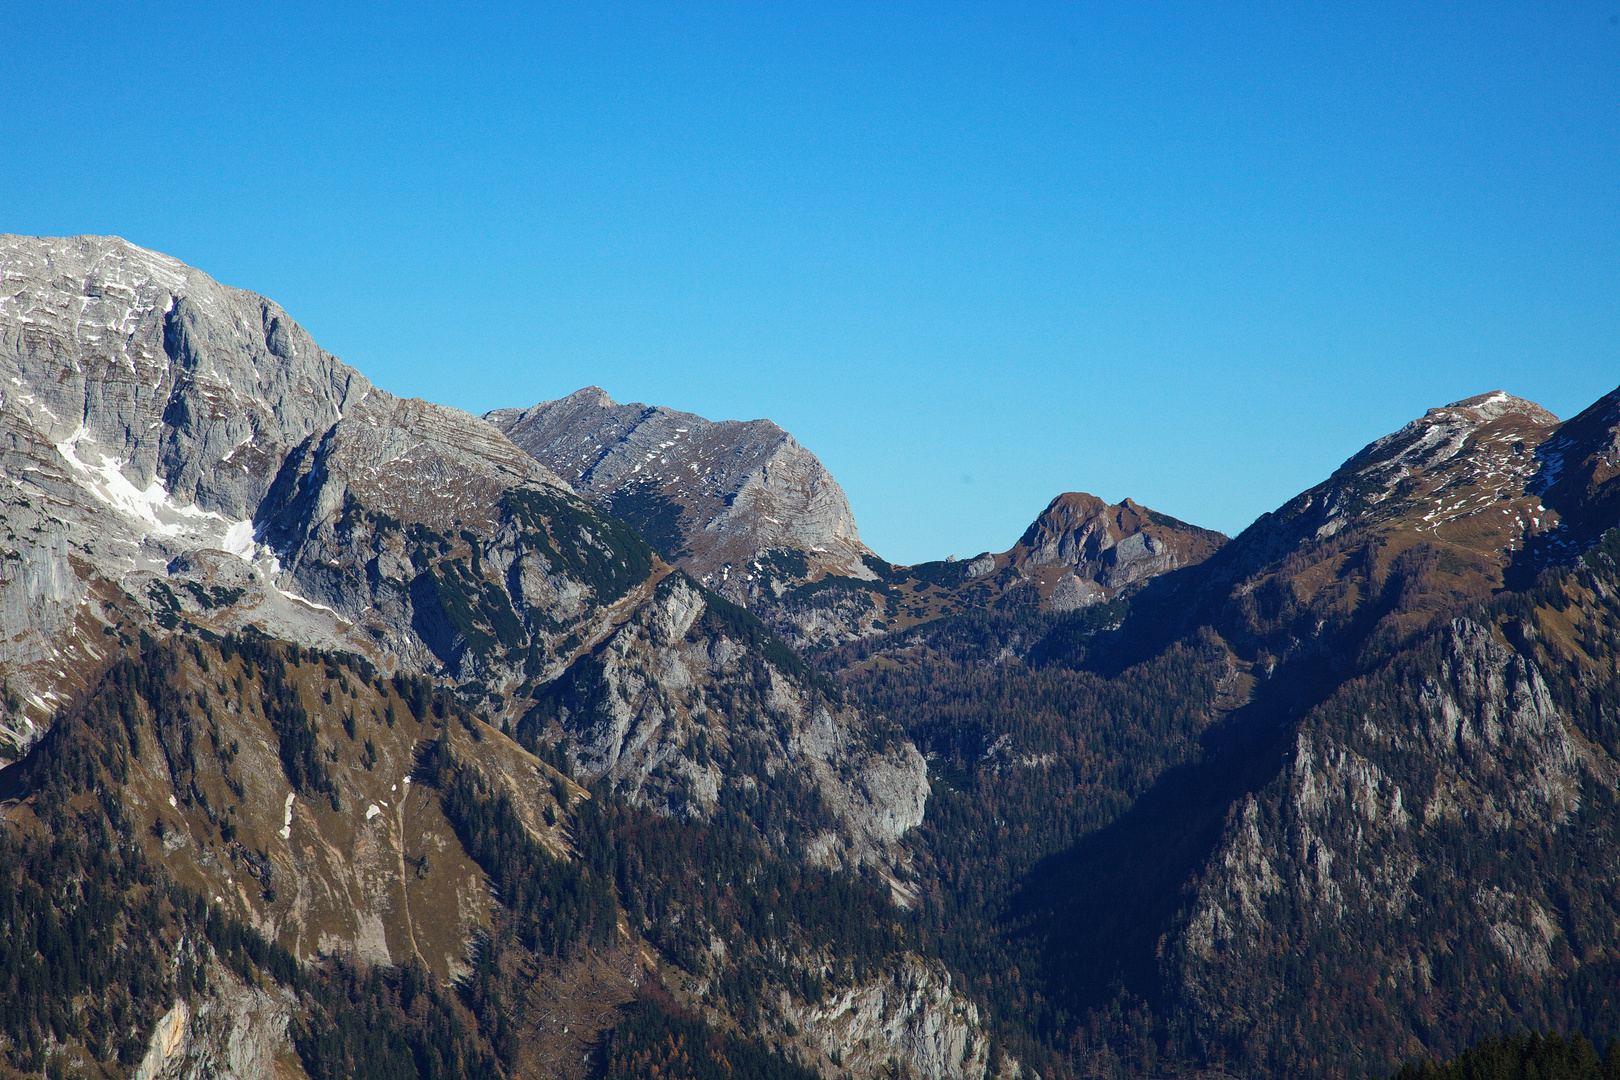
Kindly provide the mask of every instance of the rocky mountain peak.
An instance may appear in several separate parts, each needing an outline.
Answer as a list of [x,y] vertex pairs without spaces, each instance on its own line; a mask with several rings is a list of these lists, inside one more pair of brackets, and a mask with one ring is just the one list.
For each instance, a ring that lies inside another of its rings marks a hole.
[[[1549,526],[1542,502],[1527,490],[1541,467],[1538,447],[1558,430],[1558,418],[1537,404],[1497,391],[1432,409],[1392,433],[1368,444],[1323,482],[1256,523],[1255,539],[1264,537],[1268,552],[1327,538],[1353,525],[1384,530],[1418,530],[1439,536],[1451,526],[1483,534],[1468,543],[1496,560],[1504,550]],[[1514,527],[1498,538],[1498,525]]]
[[[0,667],[11,693],[0,720],[0,744],[32,742],[64,696],[97,669],[129,619],[170,630],[187,621],[214,633],[254,629],[290,640],[364,653],[391,666],[465,671],[463,653],[491,638],[490,619],[502,626],[508,649],[533,650],[523,618],[547,625],[547,640],[567,640],[560,626],[591,615],[590,594],[622,591],[615,575],[597,573],[604,537],[617,528],[580,502],[567,485],[483,420],[433,403],[395,398],[322,349],[279,305],[116,237],[41,238],[0,236],[0,465],[13,482],[0,497],[0,634],[21,642]],[[540,521],[575,518],[584,512],[557,552],[534,551]],[[485,569],[530,566],[531,595],[501,601],[523,574],[495,581]],[[473,570],[452,589],[448,564]]]
[[[1432,409],[1349,458],[1329,478],[1259,519],[1212,563],[1219,603],[1247,613],[1244,633],[1270,634],[1273,651],[1322,647],[1310,639],[1334,626],[1351,627],[1391,581],[1411,581],[1411,599],[1398,619],[1400,633],[1412,632],[1457,603],[1478,599],[1531,578],[1538,569],[1581,552],[1620,518],[1620,498],[1605,506],[1601,483],[1558,486],[1576,458],[1585,463],[1612,432],[1616,416],[1602,421],[1602,402],[1567,425],[1535,403],[1497,391]],[[1285,595],[1287,603],[1270,608],[1255,597]]]
[[1440,408],[1429,409],[1426,418],[1450,414],[1471,414],[1484,423],[1511,414],[1521,415],[1539,424],[1555,424],[1559,422],[1556,416],[1536,403],[1498,390],[1464,399]]
[[1204,560],[1227,540],[1222,534],[1196,527],[1146,508],[1128,498],[1114,505],[1088,493],[1068,492],[1053,499],[1004,559],[1024,576],[1039,578],[1054,607],[1063,610],[1097,602],[1138,581]]
[[582,495],[634,524],[665,558],[682,566],[711,586],[746,597],[733,582],[750,577],[752,564],[777,553],[802,567],[795,580],[831,575],[870,577],[862,558],[871,552],[862,544],[845,493],[815,455],[770,420],[714,422],[693,414],[639,403],[617,404],[599,387],[589,386],[563,398],[522,409],[494,410],[485,417],[537,460],[572,484]]

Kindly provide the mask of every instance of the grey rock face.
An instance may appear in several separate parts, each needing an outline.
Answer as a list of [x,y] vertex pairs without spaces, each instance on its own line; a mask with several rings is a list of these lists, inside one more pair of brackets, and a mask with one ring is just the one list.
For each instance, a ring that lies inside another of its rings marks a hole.
[[1093,581],[1079,579],[1073,572],[1062,576],[1053,588],[1047,602],[1050,609],[1055,612],[1069,612],[1103,602],[1107,597],[1103,588]]
[[5,409],[55,444],[83,445],[88,466],[99,469],[105,456],[137,492],[159,481],[169,502],[239,522],[252,515],[288,448],[335,423],[346,406],[374,391],[365,379],[321,349],[270,300],[220,284],[179,262],[112,237],[34,238],[0,237],[0,375],[7,383]]
[[928,790],[926,761],[910,741],[887,735],[857,709],[833,702],[806,684],[807,672],[785,670],[756,644],[700,624],[710,600],[683,575],[673,574],[661,583],[654,596],[563,679],[545,707],[571,741],[579,774],[593,779],[604,776],[635,802],[678,817],[706,819],[716,809],[722,787],[807,783],[831,818],[808,845],[807,854],[816,862],[831,865],[874,863],[883,869],[897,864],[901,836],[922,822]]
[[797,1041],[827,1075],[878,1076],[891,1059],[906,1062],[916,1075],[954,1080],[977,1080],[988,1075],[989,1043],[982,1028],[977,1007],[954,991],[950,975],[937,964],[911,957],[895,971],[878,979],[839,990],[817,1003],[791,1003],[785,1011],[800,1033]]
[[209,990],[194,1010],[181,1000],[157,1022],[148,1051],[133,1075],[136,1080],[277,1080],[277,1056],[293,1052],[287,1030],[290,1014],[288,995],[276,994],[245,984],[225,966],[212,961],[208,966]]
[[[1481,885],[1482,870],[1450,859],[1457,836],[1470,836],[1486,850],[1509,850],[1519,843],[1555,845],[1592,784],[1613,791],[1617,765],[1561,715],[1540,671],[1473,621],[1458,619],[1440,629],[1425,650],[1362,686],[1348,686],[1308,718],[1295,738],[1291,760],[1278,780],[1232,809],[1221,844],[1198,883],[1192,912],[1167,956],[1167,970],[1198,1015],[1223,1018],[1209,1037],[1281,1030],[1273,1018],[1298,1015],[1300,1003],[1282,981],[1260,975],[1263,956],[1301,955],[1355,926],[1360,974],[1375,988],[1364,1011],[1363,1029],[1395,1041],[1412,1038],[1402,1017],[1459,993],[1441,988],[1438,971],[1448,952],[1474,942],[1492,942],[1500,960],[1476,960],[1468,990],[1494,1006],[1503,992],[1512,1000],[1553,971],[1562,928],[1558,882],[1533,861],[1503,862],[1489,886]],[[1594,868],[1593,892],[1612,888],[1615,872]],[[1566,948],[1563,975],[1573,966]]]
[[1126,499],[1116,507],[1086,493],[1065,493],[1052,501],[1003,560],[1024,575],[1042,582],[1049,608],[1059,611],[1073,610],[1104,599],[1136,583],[1203,560],[1225,543],[1226,537],[1158,514]]
[[10,489],[0,494],[13,562],[35,567],[0,580],[0,630],[9,644],[0,662],[10,686],[32,704],[6,717],[7,735],[23,744],[36,734],[55,695],[73,692],[76,674],[93,665],[112,598],[95,589],[135,572],[162,573],[168,562],[188,548],[230,551],[250,561],[258,557],[251,519],[288,447],[333,424],[344,406],[370,388],[364,379],[317,348],[271,301],[222,286],[175,261],[112,238],[48,239],[0,236],[0,419]]
[[159,630],[188,620],[221,631],[253,625],[288,640],[367,653],[382,663],[483,678],[499,688],[547,666],[552,647],[629,586],[601,568],[647,562],[611,548],[614,529],[555,476],[484,421],[458,411],[386,394],[319,346],[274,303],[114,237],[36,238],[0,236],[0,459],[8,483],[0,498],[0,676],[6,680],[0,740],[25,747],[118,638],[112,628],[137,623]]
[[638,404],[617,404],[599,387],[587,387],[565,398],[524,409],[499,409],[485,416],[517,444],[585,495],[635,524],[668,560],[689,570],[704,583],[746,602],[746,582],[765,579],[766,568],[753,565],[769,551],[800,553],[807,564],[801,574],[782,573],[783,580],[795,581],[825,573],[870,578],[861,557],[871,554],[862,543],[844,492],[816,456],[769,420],[713,422],[692,414]]

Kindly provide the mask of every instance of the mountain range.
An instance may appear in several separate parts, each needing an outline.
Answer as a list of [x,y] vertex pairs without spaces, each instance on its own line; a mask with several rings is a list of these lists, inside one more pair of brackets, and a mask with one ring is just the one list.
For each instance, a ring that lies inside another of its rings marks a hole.
[[1429,410],[1231,539],[1138,505],[1060,493],[1007,551],[905,567],[863,545],[845,494],[816,456],[769,420],[723,421],[612,399],[599,388],[479,416],[386,393],[316,344],[276,303],[113,237],[0,239],[0,709],[0,1075],[642,1077],[1374,1076],[1520,1028],[1620,1037],[1620,532],[1620,389],[1568,421],[1499,391]]

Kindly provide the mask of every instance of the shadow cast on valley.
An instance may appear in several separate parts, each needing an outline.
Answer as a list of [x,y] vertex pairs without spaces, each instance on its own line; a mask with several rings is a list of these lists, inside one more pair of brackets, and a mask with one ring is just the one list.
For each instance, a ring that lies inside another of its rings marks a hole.
[[1121,817],[1062,852],[1042,860],[1024,879],[1009,908],[1008,931],[1029,941],[1040,957],[1046,996],[1074,1015],[1105,1005],[1122,988],[1154,1004],[1161,998],[1159,956],[1185,900],[1184,887],[1208,861],[1220,838],[1229,808],[1246,794],[1261,789],[1282,771],[1291,747],[1295,720],[1330,694],[1339,681],[1326,662],[1317,660],[1289,665],[1257,689],[1255,697],[1206,734],[1200,761],[1167,770]]

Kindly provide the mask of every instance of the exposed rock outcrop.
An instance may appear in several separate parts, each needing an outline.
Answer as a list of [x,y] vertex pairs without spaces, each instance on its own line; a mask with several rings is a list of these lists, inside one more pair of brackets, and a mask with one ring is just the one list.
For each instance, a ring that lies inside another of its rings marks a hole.
[[290,993],[269,991],[246,984],[221,963],[208,963],[208,991],[193,1007],[180,1000],[157,1023],[147,1053],[133,1074],[135,1080],[285,1080],[304,1075],[302,1069],[282,1062],[293,1055],[288,1026],[293,1001]]
[[979,1080],[987,1076],[990,1043],[981,1026],[977,1007],[954,992],[949,974],[915,957],[879,979],[832,993],[817,1003],[784,1002],[783,1014],[801,1034],[795,1041],[826,1075],[878,1076],[891,1063],[903,1063],[914,1075],[947,1080]]
[[[1312,957],[1350,934],[1359,944],[1342,977],[1360,993],[1359,1048],[1345,1046],[1346,1061],[1365,1053],[1366,1068],[1384,1068],[1388,1054],[1455,1051],[1438,1028],[1429,1046],[1411,1043],[1410,1016],[1469,1000],[1497,1008],[1501,1000],[1528,1001],[1539,980],[1567,978],[1580,962],[1564,935],[1598,914],[1572,916],[1561,885],[1537,864],[1571,858],[1593,826],[1575,821],[1590,783],[1612,792],[1620,768],[1607,754],[1588,743],[1558,708],[1540,670],[1475,622],[1458,619],[1437,630],[1428,642],[1367,681],[1348,684],[1308,717],[1294,736],[1292,758],[1274,783],[1232,807],[1221,844],[1198,882],[1190,913],[1166,954],[1166,972],[1212,1046],[1241,1055],[1241,1047],[1288,1039],[1280,1019],[1347,992],[1312,977],[1284,978],[1268,956]],[[1589,885],[1607,896],[1616,871],[1606,866]],[[1525,846],[1546,856],[1521,858]]]
[[1205,560],[1226,541],[1224,535],[1187,524],[1145,508],[1128,498],[1114,506],[1086,493],[1066,493],[1054,499],[1002,560],[1028,578],[1041,579],[1053,608],[1066,611],[1105,599],[1136,583]]
[[654,598],[546,692],[525,721],[539,731],[565,734],[579,773],[590,778],[605,776],[634,802],[683,818],[706,818],[715,811],[724,788],[776,788],[779,795],[804,784],[816,809],[802,810],[811,837],[803,853],[821,864],[894,866],[900,858],[900,837],[922,822],[928,790],[926,762],[909,739],[836,698],[795,655],[746,612],[707,592],[682,573],[663,580]]

